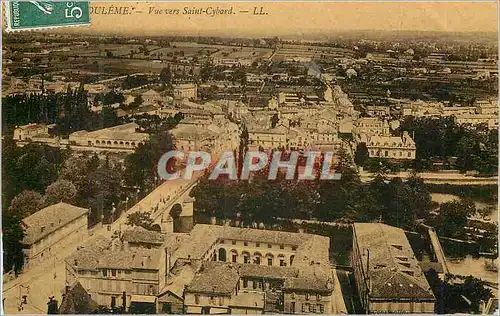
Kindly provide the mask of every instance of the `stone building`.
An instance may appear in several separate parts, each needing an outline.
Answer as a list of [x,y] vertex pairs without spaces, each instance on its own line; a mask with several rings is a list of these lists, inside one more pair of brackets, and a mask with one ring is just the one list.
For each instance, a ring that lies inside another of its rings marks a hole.
[[130,311],[173,313],[238,313],[340,313],[345,311],[338,280],[331,270],[328,260],[329,238],[316,235],[234,227],[197,224],[189,234],[150,232],[137,228],[123,233],[120,239],[110,243],[100,237],[92,243],[86,245],[66,261],[66,277],[69,285],[78,281],[98,304],[108,306],[121,306]]
[[126,124],[120,125],[107,128],[90,132],[84,131],[84,130],[75,132],[69,135],[69,145],[72,147],[88,147],[92,149],[101,150],[109,149],[114,151],[133,152],[138,145],[146,142],[149,138],[149,134],[146,133],[136,132],[136,130],[139,126],[135,123],[128,123]]
[[28,268],[33,264],[52,258],[57,254],[59,249],[72,245],[76,248],[80,242],[88,237],[88,209],[78,207],[65,203],[61,202],[42,209],[22,220],[22,224],[25,231],[25,235],[22,242],[24,246],[25,263],[24,266]]
[[416,258],[403,230],[395,227],[379,223],[355,223],[353,227],[353,244],[351,259],[355,281],[362,307],[366,313],[381,313],[385,314],[396,313],[434,313],[435,297]]
[[174,99],[192,99],[196,100],[197,98],[197,85],[194,83],[187,83],[183,84],[177,84],[173,85],[173,91]]
[[395,136],[384,136],[378,135],[372,136],[366,135],[362,135],[360,141],[365,142],[369,153],[369,157],[374,157],[392,159],[410,160],[416,158],[416,144],[406,131],[401,137]]

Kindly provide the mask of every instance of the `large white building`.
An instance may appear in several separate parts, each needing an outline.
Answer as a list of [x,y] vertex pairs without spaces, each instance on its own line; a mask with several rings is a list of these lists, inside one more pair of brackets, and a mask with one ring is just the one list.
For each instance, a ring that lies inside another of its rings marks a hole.
[[210,152],[214,157],[218,157],[219,154],[224,151],[237,151],[240,143],[240,131],[238,125],[224,118],[219,118],[211,120],[195,118],[186,118],[178,124],[176,128],[172,129],[171,132],[178,150],[187,152],[192,151],[203,151]]
[[49,137],[49,130],[55,127],[55,123],[50,125],[33,123],[21,126],[17,126],[14,131],[13,138],[16,141],[32,141],[33,139],[43,137],[41,138]]
[[90,149],[118,151],[129,152],[133,152],[138,145],[146,142],[149,138],[149,134],[145,133],[136,132],[136,130],[139,126],[135,123],[129,123],[121,125],[90,132],[84,131],[84,130],[73,133],[69,135],[69,145],[72,147],[85,147]]
[[184,84],[177,84],[173,85],[173,91],[174,99],[197,99],[197,85],[194,83],[188,83]]
[[361,142],[365,142],[369,153],[369,157],[374,158],[383,158],[392,159],[411,160],[416,158],[416,146],[414,141],[407,132],[403,132],[403,136],[378,136],[380,135],[371,136],[367,135],[361,139]]

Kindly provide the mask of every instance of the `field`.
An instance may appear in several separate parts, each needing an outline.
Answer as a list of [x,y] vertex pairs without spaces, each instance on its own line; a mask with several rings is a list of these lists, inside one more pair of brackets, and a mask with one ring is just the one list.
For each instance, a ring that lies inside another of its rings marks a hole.
[[220,45],[200,44],[192,42],[171,42],[171,46],[174,46],[178,49],[186,50],[207,51],[211,51],[212,57],[221,58],[234,58],[239,59],[266,58],[270,57],[272,53],[272,49],[263,48],[243,47]]
[[221,50],[214,54],[213,57],[220,58],[248,59],[266,59],[270,57],[272,53],[271,49],[262,48],[244,47],[221,46]]
[[[96,57],[101,56],[102,53],[109,51],[113,56],[118,57],[126,57],[130,56],[131,51],[138,52],[142,45],[122,44],[99,44],[88,47],[86,46],[71,46],[70,48],[71,50],[70,55],[76,55],[84,57]],[[150,51],[154,50],[158,48],[158,46],[150,46],[152,45],[146,47]],[[140,54],[135,54],[136,56]]]

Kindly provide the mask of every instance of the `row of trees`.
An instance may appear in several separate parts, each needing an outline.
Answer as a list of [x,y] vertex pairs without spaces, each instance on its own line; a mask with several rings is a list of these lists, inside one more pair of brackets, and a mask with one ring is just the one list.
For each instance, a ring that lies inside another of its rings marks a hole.
[[[280,172],[276,180],[268,180],[268,169],[255,173],[250,181],[221,179],[209,180],[207,176],[201,179],[200,183],[193,189],[192,194],[195,199],[196,214],[201,220],[212,217],[242,221],[245,226],[255,223],[274,224],[280,219],[294,219],[347,222],[359,222],[381,221],[387,224],[409,230],[415,230],[422,223],[436,227],[440,236],[465,239],[469,239],[470,218],[478,213],[472,200],[467,198],[439,205],[432,201],[427,185],[415,174],[406,181],[396,178],[388,179],[380,171],[373,180],[367,183],[361,182],[359,175],[349,167],[349,160],[345,154],[341,153],[340,161],[335,169],[342,174],[341,180],[287,180]],[[493,236],[496,232],[496,227],[483,228],[488,232],[471,238],[482,246],[484,251],[495,251],[495,244]]]
[[474,170],[484,176],[490,176],[498,173],[498,131],[490,130],[484,125],[474,126],[457,124],[454,118],[450,117],[442,118],[418,118],[410,117],[405,119],[401,125],[400,130],[408,131],[413,134],[417,149],[416,158],[413,162],[406,162],[394,163],[382,158],[369,158],[368,150],[365,143],[358,144],[355,156],[356,164],[372,172],[376,172],[381,168],[393,171],[398,171],[402,168],[429,169],[434,170],[433,162],[444,163],[446,168],[456,168],[462,172]]
[[3,97],[2,102],[2,120],[4,132],[12,129],[19,125],[23,125],[33,123],[56,124],[56,129],[55,131],[58,135],[65,136],[76,131],[83,130],[91,131],[112,126],[116,121],[116,115],[112,109],[106,108],[100,113],[92,112],[89,107],[87,94],[82,83],[76,90],[69,89],[63,93],[27,94]]
[[414,139],[416,143],[417,150],[416,159],[416,165],[427,169],[434,158],[450,162],[451,157],[456,157],[456,166],[460,171],[476,170],[483,175],[492,175],[497,173],[498,169],[498,130],[488,130],[487,126],[479,125],[474,127],[469,125],[458,125],[453,117],[439,118],[420,118],[408,117],[402,123],[400,129],[415,135]]
[[464,277],[452,275],[446,275],[445,280],[441,280],[435,270],[432,269],[426,272],[426,277],[433,292],[436,296],[436,301],[435,312],[439,314],[470,313],[476,314],[482,312],[481,307],[481,303],[487,303],[489,299],[493,297],[493,292],[487,286],[486,282],[471,276]]
[[389,181],[382,175],[377,176],[370,184],[362,183],[356,172],[348,167],[349,163],[347,157],[341,158],[336,170],[342,174],[341,180],[319,180],[309,181],[285,180],[283,174],[279,174],[277,180],[268,180],[267,170],[255,174],[251,181],[210,180],[206,177],[195,187],[192,193],[196,200],[195,204],[197,212],[208,217],[214,217],[232,219],[238,217],[246,223],[258,222],[271,223],[277,218],[294,219],[309,219],[314,218],[324,221],[335,221],[339,220],[358,221],[382,220],[387,223],[395,226],[413,228],[417,219],[426,219],[432,207],[431,197],[421,178],[414,177],[405,183],[400,179],[393,179]]

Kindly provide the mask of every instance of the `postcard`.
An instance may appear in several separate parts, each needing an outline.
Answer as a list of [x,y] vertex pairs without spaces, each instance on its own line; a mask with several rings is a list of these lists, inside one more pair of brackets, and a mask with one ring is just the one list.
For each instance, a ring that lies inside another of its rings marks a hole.
[[417,314],[496,314],[498,308],[498,2],[369,2],[286,2],[35,1],[3,1],[2,72],[2,309],[5,314]]

